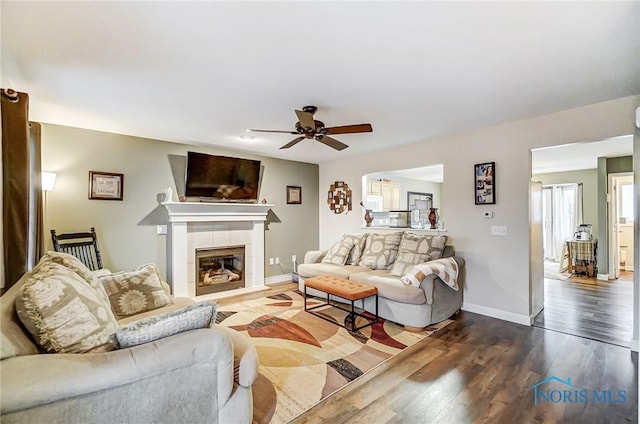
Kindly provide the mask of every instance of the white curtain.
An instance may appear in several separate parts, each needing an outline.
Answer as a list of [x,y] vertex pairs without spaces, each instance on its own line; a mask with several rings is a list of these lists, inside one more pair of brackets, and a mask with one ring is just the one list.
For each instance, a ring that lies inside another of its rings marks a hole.
[[543,238],[545,259],[560,262],[562,258],[563,250],[563,246],[566,241],[572,239],[577,228],[582,219],[581,197],[579,194],[579,185],[573,184],[566,184],[546,186],[543,191],[544,225],[544,229]]
[[584,224],[583,207],[583,183],[577,184],[576,197],[576,226]]

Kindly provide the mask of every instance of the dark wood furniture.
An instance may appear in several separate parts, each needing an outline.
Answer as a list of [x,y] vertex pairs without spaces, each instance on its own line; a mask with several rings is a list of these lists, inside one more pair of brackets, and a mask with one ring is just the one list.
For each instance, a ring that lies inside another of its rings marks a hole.
[[[329,275],[324,275],[304,280],[304,310],[314,315],[354,332],[378,322],[378,292],[376,287],[371,286],[342,278]],[[345,325],[342,325],[320,314],[308,311],[326,306],[331,306],[349,313],[345,320]],[[373,318],[362,313],[356,313],[354,304],[356,300],[363,300],[371,296],[375,296],[375,317]],[[307,288],[311,288],[327,294],[327,302],[310,308],[307,307]],[[330,295],[336,296],[349,301],[351,306],[350,310],[341,307],[335,303],[330,303]],[[363,317],[368,323],[356,328],[356,317]],[[347,327],[347,323],[350,323],[350,328]]]
[[90,270],[94,271],[103,268],[103,266],[95,228],[91,227],[90,232],[77,233],[57,234],[53,228],[51,234],[54,250],[57,252],[62,252],[70,254],[81,260]]

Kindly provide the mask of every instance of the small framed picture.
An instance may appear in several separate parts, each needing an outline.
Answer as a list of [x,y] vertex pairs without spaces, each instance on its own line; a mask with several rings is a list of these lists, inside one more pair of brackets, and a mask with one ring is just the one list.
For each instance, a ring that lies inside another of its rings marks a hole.
[[476,164],[474,166],[475,203],[477,205],[494,204],[496,203],[495,162],[486,162],[488,163]]
[[287,204],[301,204],[302,202],[302,188],[299,186],[287,186],[286,196],[286,200]]
[[89,171],[89,199],[98,200],[123,200],[123,185],[124,175],[119,173],[115,173],[94,171]]

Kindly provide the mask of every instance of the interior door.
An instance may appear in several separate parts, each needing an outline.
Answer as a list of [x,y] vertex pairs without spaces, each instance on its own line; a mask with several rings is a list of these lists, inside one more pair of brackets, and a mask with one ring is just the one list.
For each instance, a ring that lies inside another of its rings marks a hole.
[[544,308],[544,263],[543,258],[544,254],[543,243],[543,185],[539,182],[531,182],[530,185],[530,286],[530,316],[532,319]]
[[617,186],[617,177],[610,173],[608,180],[608,186],[609,190],[607,200],[608,198],[608,217],[607,221],[609,242],[608,246],[602,246],[599,248],[607,248],[609,260],[608,266],[609,272],[608,279],[617,279],[620,274],[619,245],[618,220],[618,208],[619,200]]

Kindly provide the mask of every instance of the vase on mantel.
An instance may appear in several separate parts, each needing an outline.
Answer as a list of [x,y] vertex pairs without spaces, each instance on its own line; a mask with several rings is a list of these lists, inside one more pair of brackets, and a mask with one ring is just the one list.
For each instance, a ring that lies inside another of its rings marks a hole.
[[428,215],[428,220],[431,225],[430,224],[430,229],[437,229],[438,227],[438,218],[437,209],[439,208],[430,208],[430,211]]

